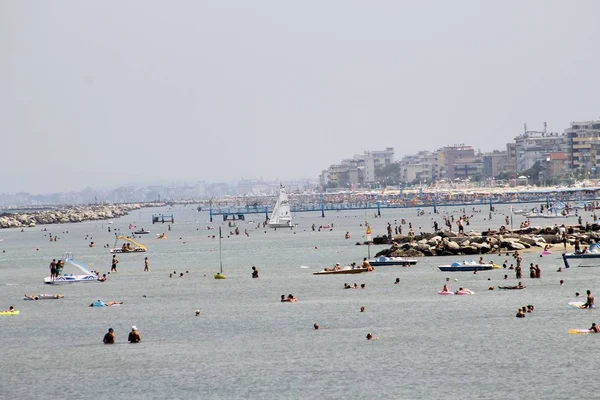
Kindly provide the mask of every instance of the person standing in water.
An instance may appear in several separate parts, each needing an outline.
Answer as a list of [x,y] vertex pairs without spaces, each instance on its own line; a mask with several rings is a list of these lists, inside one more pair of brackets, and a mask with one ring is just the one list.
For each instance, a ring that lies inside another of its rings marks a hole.
[[145,257],[144,264],[144,272],[149,272],[149,262],[148,257]]
[[103,343],[106,344],[114,344],[115,342],[115,335],[113,329],[114,328],[109,328],[108,332],[105,335],[103,339]]
[[258,278],[258,276],[259,278],[258,271],[255,266],[252,266],[252,278]]
[[131,343],[139,343],[141,340],[141,336],[136,326],[132,326],[132,329],[130,333],[129,332],[128,341]]
[[111,267],[111,272],[117,272],[117,265],[119,261],[118,260],[116,256],[117,255],[113,255]]

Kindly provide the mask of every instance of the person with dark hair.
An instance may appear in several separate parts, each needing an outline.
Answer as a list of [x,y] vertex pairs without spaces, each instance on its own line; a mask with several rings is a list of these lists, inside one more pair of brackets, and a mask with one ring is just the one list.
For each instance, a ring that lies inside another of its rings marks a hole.
[[106,344],[114,344],[115,342],[115,336],[113,328],[109,328],[108,332],[105,335],[103,339],[103,343]]

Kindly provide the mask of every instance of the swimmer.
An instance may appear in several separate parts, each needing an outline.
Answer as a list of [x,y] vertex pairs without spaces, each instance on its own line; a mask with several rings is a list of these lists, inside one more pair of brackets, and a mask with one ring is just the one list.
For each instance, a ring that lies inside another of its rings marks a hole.
[[380,337],[375,337],[370,333],[369,332],[366,336],[367,340],[378,340],[379,338]]
[[395,284],[399,284],[400,283],[400,279],[398,278],[397,277],[394,283]]
[[200,310],[196,310],[195,312],[195,316],[200,316]]
[[448,288],[446,284],[443,286],[442,292],[450,292],[450,290]]
[[365,312],[365,306],[361,306],[360,308],[360,312]]
[[313,327],[314,327],[315,330],[318,330],[319,328],[319,324],[318,323],[314,323]]
[[600,325],[599,327],[596,323],[592,323],[592,325],[589,330],[591,334],[592,333],[600,333]]

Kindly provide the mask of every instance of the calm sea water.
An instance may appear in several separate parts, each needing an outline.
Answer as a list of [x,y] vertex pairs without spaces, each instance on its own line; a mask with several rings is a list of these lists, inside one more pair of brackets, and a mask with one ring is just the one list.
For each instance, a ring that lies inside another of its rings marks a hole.
[[[404,218],[427,231],[431,229],[431,214],[416,218],[416,210],[384,211],[382,218],[373,219],[373,212],[331,213],[323,219],[317,214],[299,214],[297,231],[254,229],[262,215],[253,216],[256,222],[237,222],[243,234],[223,239],[222,259],[227,280],[214,280],[212,276],[219,268],[218,239],[211,239],[207,226],[217,227],[223,222],[208,223],[208,213],[179,205],[171,210],[147,209],[114,221],[111,227],[126,230],[130,222],[153,232],[139,240],[149,248],[148,253],[120,255],[119,271],[106,282],[54,287],[42,284],[50,261],[68,250],[91,269],[109,272],[111,255],[101,245],[114,243],[114,233],[107,233],[107,222],[91,222],[33,228],[0,231],[0,307],[16,306],[22,313],[15,317],[0,316],[2,347],[0,398],[13,399],[61,398],[80,399],[126,398],[131,399],[327,399],[346,398],[433,399],[443,397],[483,399],[566,399],[597,396],[595,352],[600,335],[567,335],[569,328],[585,328],[600,320],[597,310],[576,310],[566,307],[576,291],[599,290],[597,268],[574,268],[558,274],[559,252],[539,259],[539,253],[525,255],[525,264],[542,263],[542,280],[525,279],[526,291],[487,291],[488,287],[506,283],[501,277],[510,273],[509,284],[515,284],[513,271],[446,274],[435,268],[463,257],[420,259],[417,267],[379,267],[374,273],[349,276],[313,276],[311,272],[336,263],[360,262],[368,247],[353,245],[365,235],[362,224],[367,216],[376,233],[384,233],[386,223]],[[438,296],[447,276],[452,278],[451,288],[466,287],[476,292],[474,296]],[[152,212],[175,213],[176,222],[169,233],[166,225],[149,224]],[[63,300],[22,301],[24,293],[63,293]],[[490,226],[486,209],[474,215],[470,229],[483,230]],[[141,344],[131,345],[125,340],[132,325],[137,325],[143,338]],[[88,308],[96,299],[125,301],[121,307]],[[104,346],[101,338],[110,326],[116,331],[118,345]],[[518,307],[534,303],[536,311],[523,319],[514,318]],[[334,231],[311,232],[311,223],[334,224]],[[296,304],[279,303],[279,296],[291,292],[300,299]],[[342,290],[344,282],[366,284],[366,289]],[[492,218],[493,228],[503,224],[504,207]],[[143,273],[143,256],[150,257],[150,273]],[[260,279],[250,279],[252,264],[259,268]],[[381,338],[377,342],[364,339],[368,331]],[[58,242],[48,242],[49,231],[61,237]],[[155,233],[166,232],[168,240],[156,240]],[[487,257],[500,264],[508,257]],[[313,330],[315,321],[327,329]],[[98,245],[93,248],[87,246],[91,239]],[[201,317],[193,316],[196,309],[201,309]],[[353,238],[344,240],[346,230]],[[402,284],[392,284],[398,276]]]

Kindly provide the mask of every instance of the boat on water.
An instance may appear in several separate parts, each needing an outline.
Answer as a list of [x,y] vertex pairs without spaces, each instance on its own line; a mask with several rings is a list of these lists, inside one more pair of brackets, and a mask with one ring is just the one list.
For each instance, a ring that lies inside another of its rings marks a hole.
[[327,268],[321,271],[315,272],[314,271],[313,275],[322,275],[343,274],[356,274],[366,272],[369,270],[366,268],[354,268],[350,266],[346,266],[339,269],[327,269]]
[[72,253],[65,253],[62,258],[64,260],[65,266],[70,265],[75,267],[79,269],[84,274],[66,274],[60,275],[54,278],[50,277],[44,278],[44,283],[49,284],[65,284],[69,283],[92,282],[98,282],[98,278],[95,274],[91,273],[87,267],[82,263],[73,259]]
[[[118,236],[115,241],[115,243],[112,249],[110,249],[110,253],[129,253],[146,252],[147,248],[143,245],[137,242],[132,239],[125,236]],[[118,240],[122,240],[126,242],[121,247],[117,247]]]
[[279,196],[274,208],[269,218],[269,221],[267,225],[270,228],[293,228],[292,215],[290,207],[287,193],[285,187],[281,186]]
[[151,232],[148,230],[146,230],[142,228],[142,229],[132,232],[137,235],[148,234]]
[[464,260],[466,261],[454,262],[450,265],[443,265],[438,267],[440,271],[447,272],[458,272],[477,271],[481,271],[490,270],[494,269],[494,264],[490,263],[482,263],[472,260]]
[[405,266],[416,265],[417,261],[416,259],[400,257],[385,257],[381,256],[383,257],[378,257],[373,259],[367,260],[371,266]]
[[568,260],[578,260],[579,264],[578,267],[596,267],[600,266],[600,243],[594,243],[588,247],[590,248],[580,252],[564,253],[562,255],[563,261],[566,269],[571,267]]
[[537,208],[532,208],[529,212],[521,214],[529,219],[534,218],[565,218],[569,216],[564,204],[560,203],[549,209],[548,209],[546,213],[542,212]]

